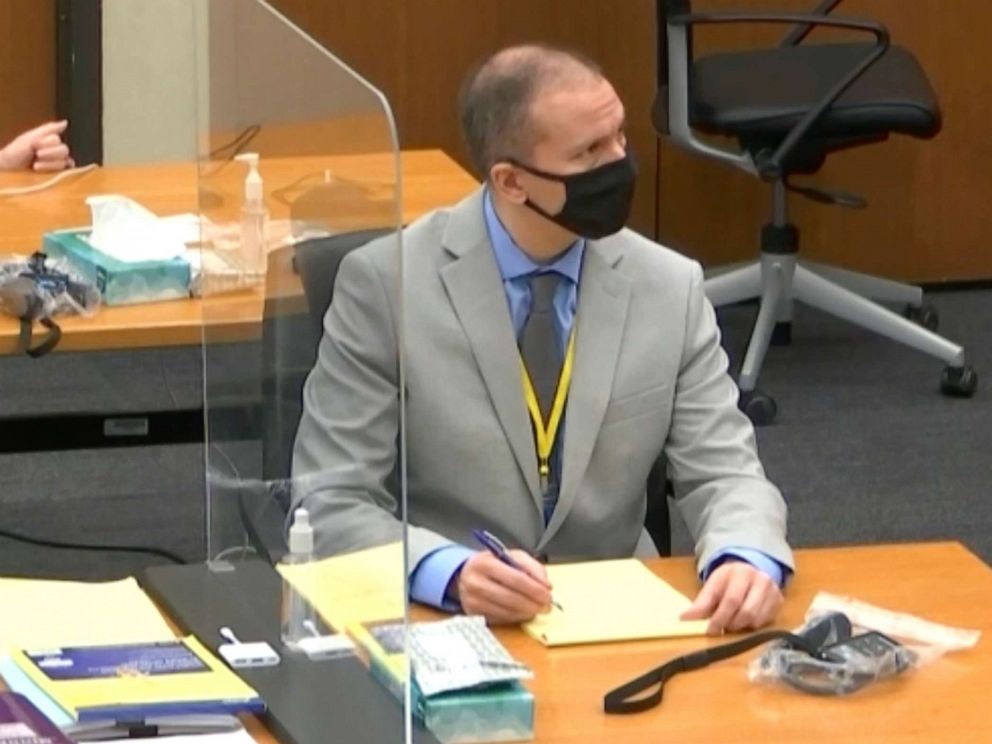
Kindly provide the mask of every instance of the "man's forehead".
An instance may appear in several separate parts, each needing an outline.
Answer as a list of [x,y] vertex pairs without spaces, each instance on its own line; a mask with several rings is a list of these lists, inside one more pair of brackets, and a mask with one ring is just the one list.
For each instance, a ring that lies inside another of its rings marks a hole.
[[532,115],[536,124],[543,129],[546,136],[555,132],[588,132],[590,127],[615,126],[622,122],[625,112],[623,105],[612,86],[604,77],[578,85],[567,85],[559,87],[550,87],[536,96],[532,105]]

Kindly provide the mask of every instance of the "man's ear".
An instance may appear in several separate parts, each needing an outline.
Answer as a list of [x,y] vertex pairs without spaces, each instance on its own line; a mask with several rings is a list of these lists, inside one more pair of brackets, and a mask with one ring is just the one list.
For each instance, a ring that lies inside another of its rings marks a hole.
[[528,198],[527,192],[522,188],[519,171],[508,162],[499,162],[492,166],[489,173],[489,179],[490,187],[496,191],[506,200],[515,204],[523,204]]

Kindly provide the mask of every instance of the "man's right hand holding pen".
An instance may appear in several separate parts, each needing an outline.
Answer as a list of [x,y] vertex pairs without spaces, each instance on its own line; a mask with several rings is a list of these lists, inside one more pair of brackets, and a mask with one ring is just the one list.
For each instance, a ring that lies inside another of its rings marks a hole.
[[482,615],[492,624],[510,624],[523,622],[532,619],[535,615],[549,612],[552,607],[552,596],[545,566],[523,550],[509,550],[509,554],[519,568],[513,568],[488,551],[482,551],[469,558],[452,581],[455,598],[460,604],[464,613]]

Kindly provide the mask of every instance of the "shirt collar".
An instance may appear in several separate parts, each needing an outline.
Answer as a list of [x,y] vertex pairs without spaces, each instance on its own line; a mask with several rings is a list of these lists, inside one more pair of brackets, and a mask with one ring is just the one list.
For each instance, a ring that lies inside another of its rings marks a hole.
[[536,263],[517,245],[501,221],[493,205],[490,192],[487,187],[484,196],[484,213],[486,225],[496,261],[503,281],[511,280],[540,271],[555,271],[568,278],[574,283],[578,284],[586,241],[582,238],[578,238],[560,257],[550,264],[545,265]]

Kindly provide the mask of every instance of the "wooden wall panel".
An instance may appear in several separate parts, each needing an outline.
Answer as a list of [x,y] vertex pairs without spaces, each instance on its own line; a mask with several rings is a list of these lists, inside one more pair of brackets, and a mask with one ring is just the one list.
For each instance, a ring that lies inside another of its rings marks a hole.
[[657,141],[648,118],[654,91],[654,0],[624,0],[618,4],[591,0],[361,0],[274,0],[275,5],[385,92],[395,109],[403,147],[441,147],[468,167],[459,132],[456,113],[457,92],[464,75],[475,62],[506,45],[529,41],[550,41],[577,48],[601,62],[627,106],[631,138],[642,166],[633,224],[647,234],[654,234]]
[[[648,117],[654,92],[654,0],[360,0],[273,0],[274,4],[384,90],[394,104],[404,147],[441,147],[465,162],[454,111],[458,85],[471,63],[504,45],[527,40],[551,40],[577,47],[601,61],[628,106],[632,142],[643,165],[633,225],[653,236],[655,207],[660,215],[660,238],[709,265],[756,256],[759,229],[769,214],[769,189],[746,175],[661,145],[660,171],[655,168],[657,143]],[[811,182],[861,193],[869,199],[869,208],[861,212],[794,200],[794,218],[803,230],[803,255],[897,278],[927,281],[992,277],[992,251],[987,246],[990,221],[986,203],[992,200],[992,93],[988,31],[992,26],[992,3],[977,0],[846,0],[835,13],[876,18],[889,26],[894,42],[913,50],[928,72],[944,111],[944,131],[929,143],[898,136],[886,143],[835,155]],[[765,26],[712,29],[699,34],[697,51],[774,43],[785,28]],[[810,10],[817,0],[695,0],[697,9],[756,8]]]
[[0,144],[4,144],[21,131],[55,117],[56,109],[56,83],[55,0],[0,0]]

